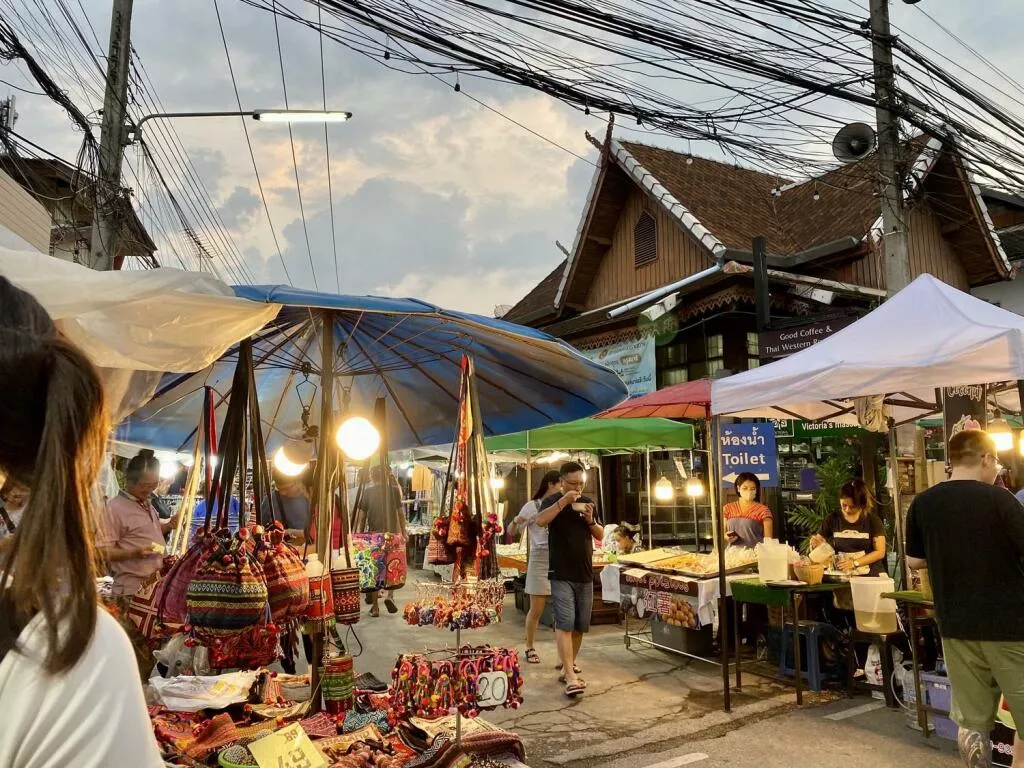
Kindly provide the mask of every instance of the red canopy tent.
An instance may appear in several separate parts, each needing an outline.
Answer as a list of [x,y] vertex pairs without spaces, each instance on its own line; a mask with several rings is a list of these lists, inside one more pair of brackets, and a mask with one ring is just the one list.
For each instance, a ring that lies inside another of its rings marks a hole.
[[700,379],[676,385],[647,394],[629,399],[597,416],[597,418],[626,418],[655,417],[678,419],[710,419],[711,379]]

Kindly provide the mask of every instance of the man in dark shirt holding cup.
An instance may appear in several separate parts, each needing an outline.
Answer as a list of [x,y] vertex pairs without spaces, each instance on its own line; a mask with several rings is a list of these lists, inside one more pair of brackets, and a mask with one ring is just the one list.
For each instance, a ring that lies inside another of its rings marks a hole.
[[544,499],[536,523],[549,528],[549,540],[551,596],[557,645],[566,695],[572,697],[581,696],[587,685],[579,676],[580,669],[575,664],[584,634],[589,630],[593,601],[593,541],[603,539],[603,527],[596,522],[596,506],[592,500],[582,495],[585,484],[584,468],[576,462],[569,462],[560,467],[562,490]]
[[[949,480],[920,493],[910,506],[907,522],[906,553],[910,569],[928,569],[952,692],[952,718],[959,726],[958,745],[966,765],[972,768],[986,768],[990,763],[990,735],[1002,692],[1018,729],[1024,725],[1024,507],[1006,490],[993,485],[1000,471],[997,448],[991,436],[981,430],[965,430],[950,437],[947,454],[952,470]],[[1018,737],[1013,766],[1024,766]]]

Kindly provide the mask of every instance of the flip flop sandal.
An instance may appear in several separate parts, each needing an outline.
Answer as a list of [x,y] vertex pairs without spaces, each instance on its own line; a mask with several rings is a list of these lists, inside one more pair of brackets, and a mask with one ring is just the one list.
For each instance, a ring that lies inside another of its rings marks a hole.
[[535,650],[536,649],[530,648],[525,650],[525,656],[528,663],[533,664],[537,664],[541,663],[541,659]]
[[[578,685],[582,686],[582,688],[587,689],[587,682],[579,678],[577,680]],[[561,675],[558,679],[560,683],[565,684],[567,681],[565,676]]]
[[391,614],[397,613],[398,609],[395,603],[392,599],[389,598],[384,600],[384,604],[387,610]]
[[564,691],[566,696],[574,699],[582,695],[585,691],[585,686],[581,683],[577,682],[575,683],[567,684]]
[[[574,672],[578,675],[582,673],[582,669],[578,665],[574,664],[573,667]],[[560,663],[556,665],[556,670],[561,671],[563,668],[563,664]]]

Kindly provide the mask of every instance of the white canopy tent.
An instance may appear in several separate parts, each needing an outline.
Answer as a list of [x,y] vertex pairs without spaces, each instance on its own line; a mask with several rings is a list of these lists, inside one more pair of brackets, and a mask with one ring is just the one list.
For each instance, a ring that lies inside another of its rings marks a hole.
[[80,347],[100,370],[115,420],[149,397],[163,371],[192,372],[208,366],[233,344],[255,333],[276,316],[281,306],[237,299],[227,285],[212,276],[167,268],[138,272],[99,272],[34,251],[19,251],[0,247],[0,274],[35,297],[51,315],[63,335]]
[[808,419],[836,418],[856,423],[851,398],[885,395],[890,415],[898,421],[919,417],[938,408],[936,388],[1024,380],[1024,318],[954,288],[929,275],[922,275],[875,310],[832,336],[785,359],[712,383],[712,414]]

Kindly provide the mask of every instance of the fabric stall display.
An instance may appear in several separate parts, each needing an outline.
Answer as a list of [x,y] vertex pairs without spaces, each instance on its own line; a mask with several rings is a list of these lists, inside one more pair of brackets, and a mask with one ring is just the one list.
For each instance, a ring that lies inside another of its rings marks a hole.
[[301,617],[306,613],[310,598],[309,582],[305,566],[297,549],[285,541],[284,527],[280,521],[275,521],[271,529],[260,533],[257,527],[256,559],[264,571],[272,621],[282,623]]
[[351,535],[353,563],[359,573],[360,581],[360,589],[364,592],[371,592],[404,587],[407,574],[407,558],[405,537],[400,534],[382,533],[356,533]]
[[428,626],[445,627],[453,631],[464,629],[476,629],[500,621],[505,592],[504,583],[497,581],[481,581],[451,586],[427,584],[417,585],[422,594],[439,588],[444,592],[433,597],[420,597],[406,605],[403,615],[406,623],[412,626]]
[[525,760],[525,751],[521,741],[517,735],[503,731],[488,731],[463,736],[460,744],[456,744],[454,736],[446,732],[437,736],[430,747],[421,755],[406,763],[404,768],[471,768],[482,764],[477,760],[509,754],[515,756],[517,760]]
[[489,672],[505,672],[509,691],[503,708],[517,709],[522,702],[521,690],[523,682],[517,652],[510,649],[493,648],[489,646],[463,646],[452,658],[433,660],[422,654],[401,654],[392,672],[391,706],[397,716],[414,715],[418,717],[437,718],[445,716],[454,708],[467,717],[478,717],[480,710],[476,697],[479,674]]
[[440,514],[434,522],[427,549],[427,562],[431,565],[452,565],[454,561],[454,555],[448,546],[447,541],[449,529],[449,518],[444,514]]
[[478,579],[485,580],[496,579],[500,574],[497,557],[498,536],[502,530],[496,513],[490,512],[483,523],[478,541],[476,556],[476,575]]
[[320,677],[324,707],[330,715],[343,715],[354,706],[355,683],[353,658],[349,654],[325,660]]

